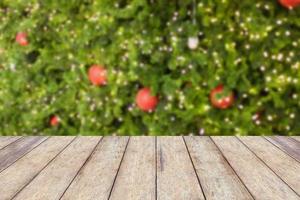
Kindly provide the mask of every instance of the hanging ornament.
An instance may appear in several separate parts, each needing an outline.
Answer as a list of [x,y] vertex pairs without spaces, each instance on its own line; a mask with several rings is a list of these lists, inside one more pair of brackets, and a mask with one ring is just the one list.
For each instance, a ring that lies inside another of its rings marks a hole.
[[140,89],[136,97],[136,103],[138,107],[142,110],[146,112],[150,112],[154,110],[156,107],[158,103],[158,97],[156,96],[152,96],[151,94],[151,90],[148,88],[143,88],[141,89]]
[[232,91],[227,92],[227,91],[224,90],[224,86],[223,85],[219,85],[211,91],[210,95],[210,99],[213,106],[220,109],[226,109],[230,107],[234,102],[234,95]]
[[27,46],[29,43],[27,38],[27,34],[24,32],[19,32],[18,34],[17,32],[16,38],[17,39],[15,39],[18,44],[22,46]]
[[57,116],[52,116],[50,120],[50,125],[53,127],[58,126],[60,121],[59,117]]
[[[199,38],[196,36],[192,36],[194,37],[189,37],[187,43],[188,47],[192,50],[198,49],[197,48],[199,44]],[[193,0],[192,16],[192,23],[195,28],[197,27],[196,11],[197,6],[196,1],[197,0]]]
[[199,41],[198,37],[189,37],[188,40],[188,46],[191,50],[195,50],[198,46],[199,45]]
[[281,5],[289,9],[292,9],[300,5],[300,0],[280,0],[278,1],[282,4]]
[[99,65],[94,65],[90,67],[88,74],[89,79],[92,84],[98,86],[106,85],[107,83],[107,70],[103,67]]

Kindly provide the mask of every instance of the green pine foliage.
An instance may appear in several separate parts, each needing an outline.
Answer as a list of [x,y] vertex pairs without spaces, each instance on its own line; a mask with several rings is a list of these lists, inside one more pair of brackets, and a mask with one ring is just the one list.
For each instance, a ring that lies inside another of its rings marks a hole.
[[[35,0],[0,0],[0,131],[1,135],[26,134],[95,134],[108,135],[112,134],[125,135],[172,135],[187,134],[228,135],[271,134],[296,135],[300,133],[300,8],[289,10],[283,7],[275,0],[173,0],[51,0],[47,1]],[[140,111],[135,104],[135,96],[141,87],[150,87],[155,95],[159,95],[159,104],[152,113]],[[222,83],[227,91],[234,91],[235,101],[229,109],[219,109],[212,106],[209,96],[212,89]],[[95,64],[106,66],[108,74],[108,82],[106,86],[93,86],[88,79],[88,68]],[[19,32],[27,32],[29,45],[21,46],[14,40]],[[199,40],[197,48],[193,50],[188,45],[189,38],[195,38]],[[58,126],[50,126],[49,121],[52,116],[58,116],[60,121]]]

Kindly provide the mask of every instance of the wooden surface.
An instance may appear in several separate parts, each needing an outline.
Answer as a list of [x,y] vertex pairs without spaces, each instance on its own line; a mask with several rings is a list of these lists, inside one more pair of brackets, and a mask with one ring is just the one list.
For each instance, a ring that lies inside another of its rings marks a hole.
[[201,200],[203,199],[220,200],[234,199],[238,200],[257,199],[262,200],[277,199],[300,200],[300,137],[192,137],[188,136],[184,137],[57,137],[52,137],[0,137],[0,200],[16,199],[21,200],[104,200],[108,199],[119,200]]
[[158,137],[157,140],[157,198],[166,200],[177,199],[204,199],[203,193],[191,161],[187,150],[183,140],[181,137]]

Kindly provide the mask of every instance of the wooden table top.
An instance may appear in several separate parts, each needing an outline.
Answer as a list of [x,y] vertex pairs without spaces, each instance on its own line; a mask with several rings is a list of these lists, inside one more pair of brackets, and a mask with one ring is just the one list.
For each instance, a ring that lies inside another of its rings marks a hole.
[[197,200],[206,199],[227,200],[236,199],[287,200],[300,199],[300,137],[209,137],[71,137],[31,137],[0,137],[0,200],[16,199],[21,200],[31,199],[36,200],[104,200],[108,199],[123,200]]

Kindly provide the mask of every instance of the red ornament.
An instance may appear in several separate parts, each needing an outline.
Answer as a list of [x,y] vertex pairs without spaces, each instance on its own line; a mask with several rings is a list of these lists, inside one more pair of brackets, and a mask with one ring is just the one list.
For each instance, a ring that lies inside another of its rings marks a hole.
[[52,116],[50,120],[50,125],[54,127],[54,126],[58,126],[60,121],[59,117],[55,116]]
[[158,97],[156,96],[152,96],[151,94],[151,90],[148,88],[141,88],[137,94],[136,99],[136,103],[138,107],[142,110],[146,112],[150,112],[154,110],[156,107],[158,103]]
[[99,65],[94,65],[90,67],[89,72],[89,78],[92,84],[95,85],[99,86],[104,85],[106,85],[107,81],[107,72],[105,68]]
[[23,46],[27,46],[29,43],[27,39],[27,34],[24,32],[20,32],[18,33],[17,33],[16,37],[16,41],[19,45]]
[[228,93],[224,91],[224,87],[223,85],[219,85],[211,91],[210,95],[210,99],[213,106],[220,109],[226,109],[230,107],[234,102],[234,96],[233,92],[230,92]]
[[107,81],[107,70],[103,67],[99,65],[94,65],[92,66],[91,66],[88,73],[89,79],[93,85],[99,86],[106,85]]
[[300,5],[300,0],[280,0],[278,1],[282,4],[281,5],[289,9],[292,9]]

